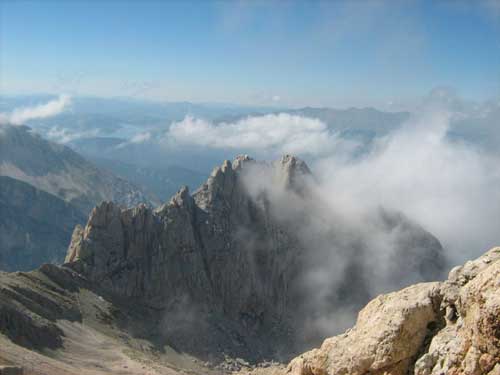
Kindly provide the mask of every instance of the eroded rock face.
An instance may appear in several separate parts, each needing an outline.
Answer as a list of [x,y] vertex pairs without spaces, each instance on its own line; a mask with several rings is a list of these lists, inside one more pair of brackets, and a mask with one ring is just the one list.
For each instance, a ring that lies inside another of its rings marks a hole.
[[441,287],[441,293],[443,297],[441,308],[446,320],[446,326],[433,338],[427,353],[417,360],[415,367],[415,375],[454,374],[500,374],[500,246],[491,250],[481,257],[451,271],[448,279]]
[[66,260],[77,270],[90,279],[122,295],[140,297],[164,306],[186,298],[200,305],[221,311],[233,318],[247,320],[249,324],[261,324],[265,314],[271,319],[278,319],[284,312],[288,295],[287,284],[294,271],[293,254],[299,250],[290,235],[274,224],[265,209],[249,198],[241,184],[238,176],[243,164],[252,161],[247,157],[240,157],[232,164],[226,161],[221,167],[215,169],[206,183],[192,197],[184,187],[166,204],[153,211],[145,206],[124,210],[111,203],[103,203],[94,209],[84,230],[76,227]]
[[370,374],[385,374],[400,375],[412,373],[416,375],[453,374],[498,374],[500,370],[500,248],[494,248],[481,257],[451,271],[448,280],[442,283],[419,284],[394,293],[377,297],[360,312],[356,326],[344,334],[325,340],[322,346],[295,358],[289,365],[285,373],[296,375]]
[[398,292],[382,295],[371,301],[359,314],[356,326],[344,334],[325,340],[321,348],[310,351],[295,359],[289,365],[288,372],[295,375],[352,374],[393,374],[402,373],[410,364],[413,358],[419,351],[428,333],[428,328],[439,321],[439,304],[438,283],[427,283],[412,286]]
[[[290,155],[270,164],[256,162],[247,156],[241,156],[214,169],[207,182],[192,195],[183,187],[169,202],[154,210],[142,205],[129,209],[122,209],[112,203],[103,203],[94,209],[85,228],[76,227],[66,260],[67,265],[91,281],[121,296],[138,298],[148,304],[167,311],[174,310],[180,305],[187,305],[198,312],[218,314],[244,328],[250,335],[259,332],[265,336],[276,329],[294,334],[304,329],[299,323],[311,309],[321,309],[312,300],[316,292],[304,287],[304,280],[310,277],[322,255],[317,249],[321,241],[322,251],[336,252],[335,241],[343,242],[342,256],[351,264],[343,271],[350,275],[340,274],[335,278],[349,280],[324,298],[330,313],[351,295],[368,296],[366,275],[370,275],[359,261],[370,248],[354,248],[358,242],[351,233],[347,236],[351,242],[338,240],[340,232],[330,223],[322,224],[316,232],[309,229],[317,218],[313,216],[315,200],[311,187],[314,182],[308,167],[304,162]],[[429,269],[441,260],[441,245],[432,235],[399,216],[387,216],[386,220],[381,220],[381,231],[396,233],[402,242],[398,268],[414,273],[419,268]],[[288,213],[281,208],[288,205],[299,207]],[[260,179],[266,180],[267,184],[251,183]]]

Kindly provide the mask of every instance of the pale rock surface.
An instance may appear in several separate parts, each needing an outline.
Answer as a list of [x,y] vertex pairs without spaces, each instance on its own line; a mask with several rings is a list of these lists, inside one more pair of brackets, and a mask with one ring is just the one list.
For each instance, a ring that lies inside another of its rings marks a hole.
[[292,361],[289,366],[288,372],[295,375],[352,374],[396,374],[409,365],[412,359],[418,352],[428,333],[429,324],[438,320],[437,310],[439,305],[438,283],[426,283],[412,286],[401,291],[380,296],[370,302],[359,314],[356,326],[344,334],[327,339],[320,348],[308,352]]
[[451,271],[448,280],[442,283],[418,284],[394,293],[380,296],[373,300],[360,312],[356,326],[344,334],[327,339],[320,348],[308,352],[292,360],[284,373],[292,375],[382,374],[400,375],[412,373],[417,375],[463,374],[472,375],[496,375],[500,373],[500,247],[492,249],[481,257]]
[[457,267],[450,272],[449,278],[441,287],[441,292],[443,296],[442,310],[446,311],[446,326],[433,338],[427,353],[418,360],[415,366],[415,375],[462,374],[498,374],[500,370],[500,247],[492,249],[484,255],[476,260],[467,262],[464,266]]

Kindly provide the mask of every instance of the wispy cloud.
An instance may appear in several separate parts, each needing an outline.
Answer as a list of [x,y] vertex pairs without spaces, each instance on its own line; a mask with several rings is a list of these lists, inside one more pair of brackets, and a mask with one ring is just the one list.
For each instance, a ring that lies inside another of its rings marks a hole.
[[136,134],[130,138],[130,139],[125,142],[121,143],[116,146],[117,149],[125,147],[132,144],[142,144],[152,140],[152,136],[151,132],[142,132]]
[[81,131],[55,126],[48,129],[45,135],[48,139],[55,142],[64,144],[83,138],[95,137],[100,135],[99,129],[91,129],[87,131]]
[[71,103],[71,97],[67,95],[61,95],[56,99],[52,100],[44,104],[40,104],[35,106],[15,108],[12,112],[8,112],[0,113],[0,124],[5,124],[20,125],[30,120],[55,116],[65,110]]

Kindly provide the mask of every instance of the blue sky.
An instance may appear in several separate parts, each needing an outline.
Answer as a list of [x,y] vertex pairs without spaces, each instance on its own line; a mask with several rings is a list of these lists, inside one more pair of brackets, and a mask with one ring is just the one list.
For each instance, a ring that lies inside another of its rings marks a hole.
[[128,96],[174,101],[225,102],[255,105],[304,106],[381,106],[409,101],[424,95],[437,85],[453,87],[464,97],[479,100],[500,97],[500,0],[470,1],[386,1],[366,0],[321,2],[317,1],[182,1],[77,1],[17,1],[1,0],[0,82],[2,93],[64,92],[75,95]]

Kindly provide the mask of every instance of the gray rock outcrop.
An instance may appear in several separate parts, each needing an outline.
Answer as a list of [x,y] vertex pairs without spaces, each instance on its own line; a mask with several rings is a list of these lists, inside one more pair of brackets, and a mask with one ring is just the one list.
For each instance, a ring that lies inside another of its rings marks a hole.
[[478,259],[455,268],[450,272],[448,280],[441,285],[440,292],[442,298],[441,311],[444,316],[445,325],[432,339],[426,353],[417,360],[415,366],[415,375],[456,374],[488,374],[493,375],[500,374],[500,247],[495,247]]
[[0,364],[0,375],[23,375],[24,372],[22,367],[16,366],[1,366]]
[[[321,239],[322,251],[335,252],[336,228],[329,226],[316,231],[310,223],[316,220],[313,210],[300,209],[301,205],[308,206],[316,198],[310,188],[314,181],[308,166],[300,159],[287,155],[277,162],[269,164],[257,162],[245,155],[214,169],[208,180],[192,196],[184,187],[167,203],[154,210],[142,205],[129,209],[123,209],[112,203],[102,203],[93,210],[85,228],[76,227],[66,260],[67,265],[88,279],[121,296],[136,298],[170,312],[182,303],[202,314],[217,314],[243,328],[247,335],[280,331],[280,335],[292,335],[294,341],[301,342],[304,328],[299,322],[310,309],[328,308],[333,315],[342,302],[350,303],[349,289],[353,295],[362,296],[357,303],[365,303],[371,293],[366,289],[364,263],[357,263],[357,257],[369,248],[351,251],[350,242],[341,250],[352,265],[336,278],[349,277],[349,282],[332,285],[332,296],[327,296],[320,308],[313,299],[314,293],[304,287],[304,281],[312,272],[321,253],[314,254]],[[394,232],[401,231],[401,253],[394,258],[404,260],[395,266],[414,274],[421,268],[427,269],[438,268],[442,256],[440,243],[431,235],[402,217],[389,215],[383,222],[382,231]],[[280,205],[298,205],[299,209],[285,215]],[[313,330],[312,336],[322,334]]]
[[234,318],[246,320],[249,325],[259,325],[265,319],[280,319],[285,312],[288,283],[294,272],[294,254],[299,251],[293,238],[272,222],[268,212],[246,194],[238,175],[242,165],[252,160],[241,157],[232,164],[228,161],[213,171],[206,184],[191,196],[186,188],[182,188],[168,203],[155,210],[142,206],[127,210],[123,210],[113,203],[103,203],[93,210],[85,229],[76,227],[67,258],[73,268],[92,280],[121,295],[139,297],[162,306],[186,298],[204,308],[214,309]]

